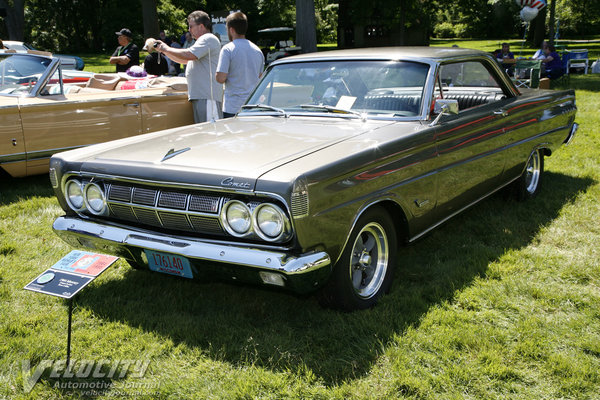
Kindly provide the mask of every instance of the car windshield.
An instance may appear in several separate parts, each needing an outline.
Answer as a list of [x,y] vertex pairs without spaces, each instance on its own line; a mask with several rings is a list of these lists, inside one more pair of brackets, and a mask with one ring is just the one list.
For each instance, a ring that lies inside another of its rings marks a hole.
[[28,94],[37,82],[39,78],[46,70],[51,61],[50,59],[33,55],[15,54],[5,54],[0,56],[0,94]]
[[299,62],[276,65],[268,71],[246,103],[242,113],[274,112],[273,108],[285,111],[286,115],[313,113],[326,113],[333,116],[355,117],[360,114],[368,116],[414,117],[420,115],[424,87],[429,71],[429,65],[415,62],[397,61],[320,61],[318,62]]

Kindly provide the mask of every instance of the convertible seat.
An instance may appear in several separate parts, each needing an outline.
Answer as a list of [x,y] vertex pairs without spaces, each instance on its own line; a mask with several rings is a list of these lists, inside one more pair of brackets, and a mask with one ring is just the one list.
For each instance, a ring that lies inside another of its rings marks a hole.
[[381,94],[379,95],[367,95],[364,99],[364,108],[367,109],[381,110],[400,111],[408,111],[416,114],[420,113],[418,109],[420,101],[420,97],[409,95],[401,95]]
[[462,110],[488,103],[494,100],[495,96],[477,94],[465,93],[445,93],[444,96],[445,99],[458,100],[459,110]]
[[90,88],[108,90],[115,90],[116,86],[117,86],[118,82],[125,80],[126,79],[117,74],[94,74],[94,76],[87,81],[86,87]]

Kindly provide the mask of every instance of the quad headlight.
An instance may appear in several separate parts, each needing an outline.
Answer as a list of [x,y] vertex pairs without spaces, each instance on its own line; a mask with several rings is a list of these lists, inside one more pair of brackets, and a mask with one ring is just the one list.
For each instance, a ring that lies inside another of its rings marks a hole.
[[95,183],[88,183],[84,189],[84,196],[85,204],[88,210],[92,213],[97,215],[101,215],[105,213],[107,209],[105,196],[103,191],[99,185]]
[[247,205],[237,200],[232,200],[225,205],[222,214],[222,221],[227,231],[231,234],[239,237],[247,235],[249,233],[252,223],[251,212]]
[[105,215],[108,211],[105,194],[102,188],[99,184],[91,182],[83,182],[76,179],[71,179],[66,182],[64,190],[66,200],[70,208],[77,212],[81,212],[88,211],[93,214],[98,215]]
[[283,210],[277,205],[270,203],[263,203],[252,209],[244,203],[238,200],[230,200],[224,206],[221,215],[221,221],[227,232],[236,237],[245,237],[253,234],[264,240],[272,242],[284,240],[288,239],[291,233],[291,223]]
[[283,211],[276,205],[267,203],[263,203],[254,210],[253,216],[255,227],[256,227],[255,232],[262,238],[266,240],[276,240],[285,232],[287,218]]
[[85,205],[83,192],[81,183],[77,180],[71,180],[66,183],[65,188],[65,197],[67,202],[72,209],[76,211],[80,211],[84,209]]

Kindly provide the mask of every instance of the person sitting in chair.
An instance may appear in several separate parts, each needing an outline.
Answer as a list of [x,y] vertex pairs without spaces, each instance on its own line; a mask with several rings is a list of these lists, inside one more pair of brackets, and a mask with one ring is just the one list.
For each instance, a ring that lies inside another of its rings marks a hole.
[[553,45],[548,45],[544,50],[546,57],[542,60],[543,68],[541,74],[542,77],[547,77],[551,79],[556,79],[561,77],[565,72],[561,59]]

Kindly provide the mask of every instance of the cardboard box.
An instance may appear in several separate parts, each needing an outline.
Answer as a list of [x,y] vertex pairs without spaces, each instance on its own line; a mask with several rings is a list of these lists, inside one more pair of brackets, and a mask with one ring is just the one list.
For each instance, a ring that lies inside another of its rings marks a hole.
[[550,79],[548,78],[541,78],[539,82],[539,89],[550,89]]

